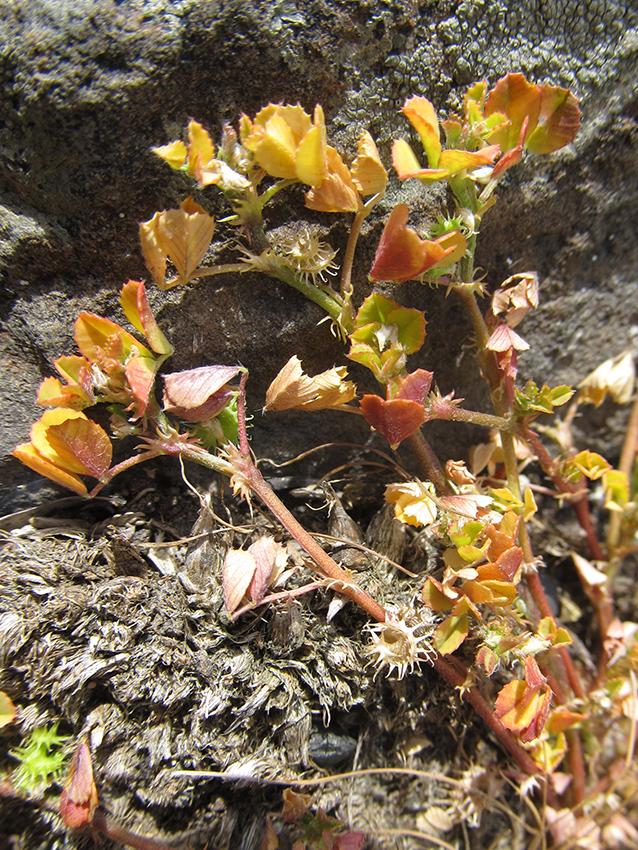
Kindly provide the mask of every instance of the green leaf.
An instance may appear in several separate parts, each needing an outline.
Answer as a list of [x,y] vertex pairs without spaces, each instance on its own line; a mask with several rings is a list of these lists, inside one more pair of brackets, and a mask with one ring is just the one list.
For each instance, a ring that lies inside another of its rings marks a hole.
[[465,640],[469,632],[469,618],[467,614],[463,614],[459,616],[451,616],[444,620],[436,630],[433,637],[435,647],[440,654],[445,655],[450,654],[456,650]]

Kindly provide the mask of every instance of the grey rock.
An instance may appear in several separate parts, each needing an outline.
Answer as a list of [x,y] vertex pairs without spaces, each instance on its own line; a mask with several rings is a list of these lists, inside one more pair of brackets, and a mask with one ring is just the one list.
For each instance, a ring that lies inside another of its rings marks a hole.
[[[484,75],[491,84],[507,71],[524,71],[531,79],[572,87],[583,108],[583,128],[575,144],[561,153],[520,166],[499,190],[500,204],[486,216],[478,259],[492,285],[514,270],[539,269],[542,285],[541,308],[521,329],[533,347],[521,360],[522,376],[555,383],[578,381],[602,359],[636,344],[636,237],[636,123],[637,13],[634,3],[564,0],[515,2],[388,2],[308,0],[251,3],[151,0],[24,1],[4,4],[0,31],[0,248],[2,347],[0,354],[0,460],[3,476],[2,512],[39,498],[35,476],[8,455],[40,413],[33,401],[40,380],[51,373],[51,358],[73,352],[72,323],[82,308],[118,319],[117,291],[127,278],[148,278],[138,247],[137,226],[157,210],[177,205],[193,187],[152,156],[149,148],[179,136],[191,115],[217,135],[225,121],[236,122],[240,111],[252,114],[267,101],[301,102],[308,110],[321,101],[328,115],[330,138],[351,156],[360,129],[370,128],[387,163],[392,138],[409,130],[398,110],[406,96],[423,93],[445,112],[458,107],[465,84]],[[149,286],[153,307],[176,348],[172,368],[240,362],[250,368],[249,407],[259,412],[268,383],[294,352],[312,372],[344,361],[343,350],[322,325],[320,310],[283,285],[252,275],[202,283],[166,295]],[[459,361],[459,349],[467,340],[467,326],[459,306],[411,283],[397,293],[398,299],[427,311],[429,339],[415,364],[433,369],[439,385],[479,405],[485,401],[468,353]],[[328,416],[257,415],[252,429],[257,453],[285,458],[332,435],[365,443],[367,427]],[[362,235],[355,272],[356,295],[365,296],[367,275],[385,216],[399,199],[410,203],[417,227],[431,221],[442,193],[393,182],[383,205]],[[294,216],[322,224],[335,248],[343,249],[347,230],[335,217],[310,214],[298,189],[271,207],[268,224],[276,228]],[[477,432],[432,426],[431,432],[442,457],[462,455]],[[602,447],[613,454],[618,449],[625,417],[613,415]],[[219,227],[223,255],[232,258],[233,229]],[[221,209],[214,190],[195,194],[212,213]]]

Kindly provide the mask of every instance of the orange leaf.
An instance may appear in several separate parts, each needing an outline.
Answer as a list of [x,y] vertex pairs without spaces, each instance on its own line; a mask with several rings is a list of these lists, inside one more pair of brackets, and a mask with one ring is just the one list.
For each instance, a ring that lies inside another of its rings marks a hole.
[[328,171],[322,182],[307,192],[305,206],[310,209],[325,212],[357,212],[362,206],[362,202],[349,170],[335,149],[328,145],[327,152]]
[[358,142],[358,154],[352,165],[351,171],[354,184],[359,192],[364,196],[378,193],[384,190],[388,177],[387,173],[380,159],[377,148],[372,137],[368,131],[364,131],[360,136]]
[[54,464],[39,453],[30,442],[16,446],[11,454],[37,473],[70,490],[82,496],[87,495],[87,488],[78,476],[67,472]]
[[173,353],[173,348],[161,331],[151,311],[143,282],[130,280],[122,288],[120,298],[121,305],[125,315],[137,331],[144,334],[154,352],[163,355],[169,355]]
[[126,364],[125,371],[126,378],[130,387],[133,398],[137,403],[135,411],[138,416],[142,416],[146,409],[159,363],[152,358],[143,356],[136,356],[129,359]]
[[52,425],[46,429],[46,439],[51,449],[70,471],[81,474],[86,474],[99,479],[109,468],[112,457],[112,447],[110,439],[106,433],[98,424],[84,417],[67,420],[56,425]]

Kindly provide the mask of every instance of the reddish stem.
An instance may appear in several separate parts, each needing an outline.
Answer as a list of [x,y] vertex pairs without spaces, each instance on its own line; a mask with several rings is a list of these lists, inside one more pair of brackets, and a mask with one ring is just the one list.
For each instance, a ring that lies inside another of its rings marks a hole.
[[473,708],[496,737],[503,747],[514,759],[522,770],[532,776],[543,772],[510,731],[505,728],[501,722],[495,715],[487,700],[474,688],[464,689],[465,677],[449,663],[438,654],[433,663],[434,668],[450,685],[459,690],[462,696]]
[[140,836],[126,829],[115,822],[99,809],[94,812],[93,820],[91,826],[92,830],[96,831],[122,844],[141,850],[176,850],[173,846],[164,842]]
[[[526,575],[525,578],[535,603],[542,617],[549,617],[554,624],[556,623],[552,610],[537,572],[533,572]],[[585,698],[585,692],[571,657],[566,647],[559,647],[558,652],[565,666],[565,671],[571,688],[576,697],[581,698]]]
[[450,483],[445,476],[437,457],[430,445],[424,437],[421,431],[418,430],[411,435],[406,440],[417,460],[423,475],[434,484],[435,490],[438,496],[452,495],[453,491]]
[[604,561],[606,558],[592,522],[589,507],[587,489],[583,493],[581,485],[577,486],[565,480],[558,472],[556,463],[540,440],[537,434],[530,427],[526,426],[520,429],[519,436],[529,444],[540,463],[543,470],[554,483],[559,492],[571,495],[570,501],[574,508],[578,520],[585,533],[591,556],[596,560]]
[[368,613],[375,620],[382,623],[386,621],[387,615],[382,606],[368,594],[335,562],[300,524],[271,488],[249,458],[245,458],[241,474],[248,483],[251,489],[311,557],[317,566],[320,574],[334,582],[333,589],[354,601]]
[[585,797],[585,785],[586,781],[581,741],[579,733],[576,729],[570,729],[565,732],[568,745],[568,756],[572,778],[570,785],[571,804],[571,808],[575,809],[581,805]]

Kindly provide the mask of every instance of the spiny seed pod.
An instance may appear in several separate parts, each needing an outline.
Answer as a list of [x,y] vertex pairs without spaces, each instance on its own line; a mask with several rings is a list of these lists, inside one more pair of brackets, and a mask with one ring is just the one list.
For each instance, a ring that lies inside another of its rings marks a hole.
[[[398,679],[402,679],[408,671],[412,673],[415,666],[424,661],[430,663],[435,653],[432,645],[422,645],[431,638],[435,625],[433,621],[419,619],[411,613],[398,619],[366,626],[372,637],[372,644],[365,649],[376,669],[375,678],[384,667],[388,667],[386,677],[396,670]],[[429,612],[424,612],[426,617]]]
[[337,253],[327,243],[321,243],[318,232],[305,227],[296,233],[281,238],[276,246],[277,254],[290,268],[306,281],[310,278],[315,286],[318,278],[325,283],[326,281],[325,274],[336,276],[338,266],[333,261]]

